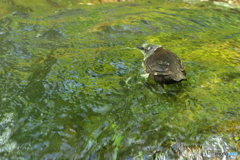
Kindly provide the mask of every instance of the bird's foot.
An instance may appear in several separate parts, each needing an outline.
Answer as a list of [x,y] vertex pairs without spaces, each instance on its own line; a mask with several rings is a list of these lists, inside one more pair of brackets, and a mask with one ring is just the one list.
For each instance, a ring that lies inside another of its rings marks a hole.
[[141,78],[142,76],[146,81],[148,79],[149,75],[149,73],[145,73],[147,74],[141,74]]

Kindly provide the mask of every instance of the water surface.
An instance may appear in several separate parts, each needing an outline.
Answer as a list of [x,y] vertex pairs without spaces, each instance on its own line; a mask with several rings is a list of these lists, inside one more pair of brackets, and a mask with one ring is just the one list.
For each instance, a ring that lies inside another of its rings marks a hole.
[[[204,153],[208,150],[219,152],[239,152],[240,110],[240,27],[240,10],[236,8],[230,8],[205,2],[195,4],[180,2],[137,1],[133,2],[99,4],[93,5],[81,5],[74,2],[67,4],[50,5],[45,2],[39,2],[31,7],[22,1],[22,7],[15,7],[20,4],[5,4],[7,14],[0,20],[0,125],[0,156],[4,159],[150,159],[158,157],[177,158],[181,157],[190,158],[197,155],[185,154],[187,149]],[[160,86],[153,83],[150,88],[140,76],[143,57],[140,51],[134,48],[144,43],[152,43],[161,45],[175,53],[181,58],[185,66],[188,80],[181,83],[165,86],[165,92],[159,92]],[[125,82],[129,77],[133,77],[127,86]],[[214,144],[220,139],[219,145]]]

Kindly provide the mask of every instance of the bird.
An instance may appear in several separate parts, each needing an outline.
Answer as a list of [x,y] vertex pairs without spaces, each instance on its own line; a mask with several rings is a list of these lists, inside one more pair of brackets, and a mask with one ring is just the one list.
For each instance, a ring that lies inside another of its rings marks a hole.
[[144,56],[144,59],[142,65],[144,69],[145,74],[142,75],[146,78],[150,75],[153,80],[162,86],[163,90],[164,88],[164,84],[167,84],[165,85],[181,82],[182,80],[186,80],[186,75],[185,68],[180,58],[174,53],[168,50],[166,50],[161,46],[153,44],[143,44],[142,47],[138,47],[136,48],[140,49]]

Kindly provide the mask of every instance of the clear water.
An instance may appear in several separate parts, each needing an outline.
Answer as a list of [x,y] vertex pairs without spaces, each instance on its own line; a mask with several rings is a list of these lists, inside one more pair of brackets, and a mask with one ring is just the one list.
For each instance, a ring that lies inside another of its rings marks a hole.
[[[0,23],[0,152],[0,158],[5,159],[145,159],[161,158],[190,159],[188,151],[205,153],[206,150],[232,152],[240,152],[240,103],[240,10],[205,2],[194,4],[182,2],[142,1],[88,5],[81,5],[74,1],[64,2],[42,1],[31,5],[22,0],[15,4],[6,1],[0,2],[4,11]],[[165,86],[165,92],[156,92],[161,87],[154,83],[152,87],[145,85],[140,73],[143,56],[140,51],[134,48],[144,43],[153,43],[161,45],[175,53],[180,57],[186,67],[187,81],[177,84]],[[130,87],[124,83],[129,77],[133,77],[130,82]],[[214,144],[221,138],[219,145]]]

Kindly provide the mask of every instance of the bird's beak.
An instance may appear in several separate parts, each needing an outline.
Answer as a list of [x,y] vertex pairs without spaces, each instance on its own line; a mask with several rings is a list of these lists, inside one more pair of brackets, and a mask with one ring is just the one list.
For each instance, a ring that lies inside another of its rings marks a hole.
[[143,50],[145,49],[142,47],[137,47],[138,49]]

